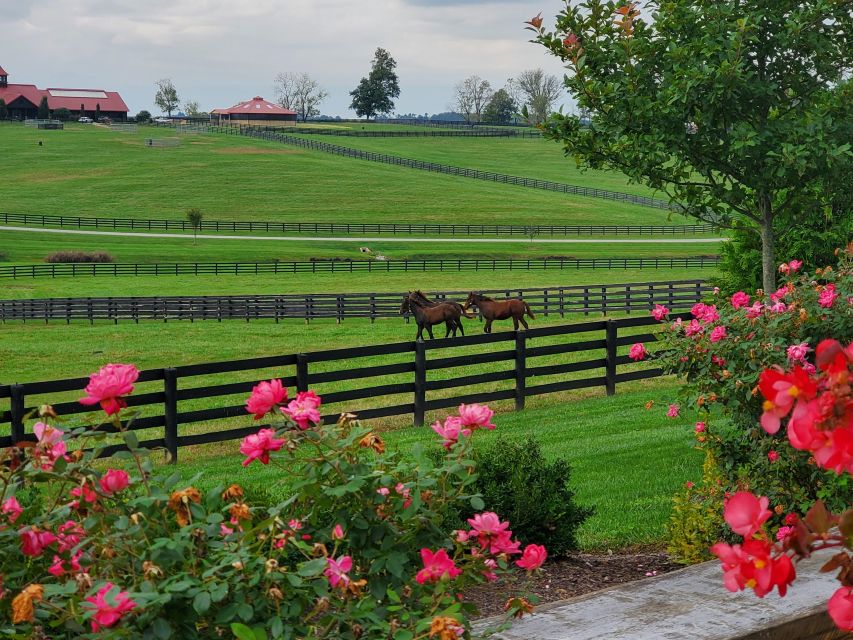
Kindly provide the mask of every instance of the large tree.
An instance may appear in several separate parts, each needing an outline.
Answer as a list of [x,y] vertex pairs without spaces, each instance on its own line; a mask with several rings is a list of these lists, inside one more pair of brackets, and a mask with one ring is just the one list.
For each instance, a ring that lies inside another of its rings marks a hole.
[[540,68],[523,71],[512,81],[515,87],[520,93],[524,102],[525,111],[528,121],[532,124],[539,124],[545,120],[553,109],[554,104],[563,91],[560,81],[556,76],[547,74]]
[[[643,10],[622,1],[587,0],[558,14],[555,33],[544,30],[539,15],[529,22],[538,41],[566,64],[565,86],[592,121],[583,128],[577,116],[555,114],[546,125],[546,135],[563,143],[566,152],[587,167],[620,170],[636,181],[664,191],[689,215],[724,226],[738,225],[753,230],[761,239],[762,280],[765,291],[774,291],[776,268],[774,220],[783,215],[790,224],[800,224],[799,208],[838,206],[839,180],[849,183],[853,166],[849,123],[853,117],[853,85],[849,79],[853,60],[853,4],[848,0],[681,0],[645,3]],[[842,215],[853,215],[849,208]]]
[[50,111],[47,96],[43,96],[38,107],[37,118],[42,120],[45,119],[49,119],[50,115]]
[[0,98],[0,120],[4,120],[9,118],[9,113],[7,105],[4,99]]
[[359,117],[364,116],[369,120],[372,116],[391,112],[394,108],[394,99],[400,96],[398,77],[395,71],[396,63],[387,51],[381,48],[377,48],[372,63],[371,71],[366,78],[362,78],[358,86],[350,94],[353,99],[350,107],[354,110]]
[[154,101],[157,106],[164,112],[171,116],[173,111],[177,109],[180,103],[178,93],[174,85],[169,78],[159,79],[155,84],[157,90]]
[[287,72],[278,74],[275,79],[274,85],[277,101],[280,106],[295,111],[299,119],[303,121],[320,113],[319,106],[329,94],[308,73]]
[[499,124],[508,123],[512,121],[518,111],[518,107],[514,99],[506,89],[502,88],[495,92],[490,99],[483,112],[483,121],[487,123]]
[[484,109],[494,93],[489,82],[476,75],[472,75],[458,83],[454,88],[454,97],[452,108],[458,113],[464,116],[468,122],[477,122],[481,120]]

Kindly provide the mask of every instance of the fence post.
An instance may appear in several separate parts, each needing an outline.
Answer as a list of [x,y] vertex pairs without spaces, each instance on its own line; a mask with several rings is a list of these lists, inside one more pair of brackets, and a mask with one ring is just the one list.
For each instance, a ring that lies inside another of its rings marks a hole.
[[24,439],[24,424],[25,402],[24,386],[19,384],[15,384],[10,387],[11,438],[13,446]]
[[174,368],[166,368],[163,370],[164,378],[164,414],[165,418],[164,435],[165,445],[169,458],[169,463],[174,465],[177,461],[178,453],[178,431],[177,408],[177,370]]
[[308,359],[307,355],[303,353],[299,353],[296,357],[296,366],[297,392],[304,392],[308,391]]
[[605,387],[607,396],[611,396],[615,394],[615,387],[617,348],[616,342],[617,338],[617,325],[615,320],[611,319],[606,322],[606,342]]
[[415,366],[414,389],[414,411],[413,424],[418,427],[423,426],[425,415],[426,393],[426,346],[423,340],[420,339],[415,342]]
[[526,388],[526,379],[527,375],[526,366],[526,331],[515,331],[515,407],[516,411],[523,410],[525,406]]

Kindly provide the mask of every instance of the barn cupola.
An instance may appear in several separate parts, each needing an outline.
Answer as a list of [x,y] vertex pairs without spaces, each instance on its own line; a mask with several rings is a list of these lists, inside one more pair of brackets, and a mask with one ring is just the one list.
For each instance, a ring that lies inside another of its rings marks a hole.
[[6,71],[0,66],[0,88],[6,88],[8,85],[8,75]]

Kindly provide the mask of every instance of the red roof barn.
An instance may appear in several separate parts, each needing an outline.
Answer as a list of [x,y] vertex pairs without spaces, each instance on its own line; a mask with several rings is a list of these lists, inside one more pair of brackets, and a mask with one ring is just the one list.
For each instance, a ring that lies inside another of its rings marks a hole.
[[253,99],[239,103],[227,109],[216,109],[211,112],[211,117],[217,117],[221,121],[225,121],[249,123],[277,121],[282,122],[295,122],[297,118],[296,112],[267,101],[256,95]]
[[42,98],[47,97],[49,110],[54,111],[61,108],[67,109],[74,117],[98,115],[116,120],[126,120],[129,108],[117,92],[110,92],[99,89],[79,89],[57,88],[39,89],[33,84],[8,84],[8,73],[0,66],[0,99],[4,100],[9,110],[10,117],[18,119],[35,118]]

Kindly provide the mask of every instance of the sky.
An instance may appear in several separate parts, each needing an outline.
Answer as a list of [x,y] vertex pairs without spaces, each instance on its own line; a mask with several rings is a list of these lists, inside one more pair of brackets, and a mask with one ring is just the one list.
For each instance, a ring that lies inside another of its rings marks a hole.
[[474,73],[490,81],[495,90],[523,70],[539,67],[562,78],[563,66],[542,47],[529,42],[531,35],[523,23],[541,11],[547,27],[565,4],[562,0],[364,0],[360,2],[337,0],[1,0],[2,41],[0,64],[9,74],[9,82],[35,84],[40,87],[95,88],[120,92],[132,115],[142,109],[159,114],[153,103],[156,79],[171,78],[182,102],[195,99],[203,110],[229,106],[257,95],[274,101],[273,80],[279,72],[308,72],[330,93],[320,110],[325,114],[352,118],[349,93],[368,72],[376,47],[386,48],[397,62],[401,93],[394,110],[398,113],[438,113],[449,109],[455,84]]

